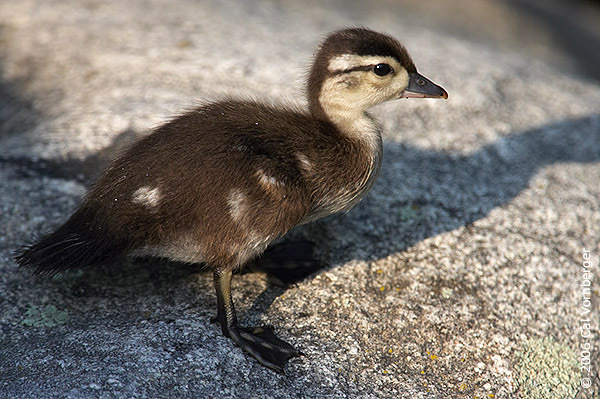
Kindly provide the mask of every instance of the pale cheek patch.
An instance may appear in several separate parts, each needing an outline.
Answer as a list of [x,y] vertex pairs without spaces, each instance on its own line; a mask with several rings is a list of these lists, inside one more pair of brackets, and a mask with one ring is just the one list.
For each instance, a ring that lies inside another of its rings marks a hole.
[[408,87],[409,83],[409,76],[407,71],[403,68],[400,69],[402,70],[397,71],[396,75],[393,80],[392,82],[393,92],[398,94],[402,92]]
[[230,215],[233,220],[237,222],[241,221],[247,209],[247,197],[242,191],[238,189],[233,189],[230,193],[227,200],[229,208]]
[[[332,74],[323,82],[319,96],[319,101],[330,118],[335,119],[359,117],[364,111],[372,106],[397,97],[408,86],[408,75],[405,69],[392,57],[370,56],[361,56],[350,54],[346,54],[332,58],[329,62],[328,69]],[[389,64],[394,70],[394,74],[381,77],[368,70],[352,70],[356,68],[363,68],[381,63]]]
[[133,202],[150,208],[154,208],[159,204],[161,197],[160,191],[158,187],[152,188],[145,186],[138,189],[133,193],[132,198]]

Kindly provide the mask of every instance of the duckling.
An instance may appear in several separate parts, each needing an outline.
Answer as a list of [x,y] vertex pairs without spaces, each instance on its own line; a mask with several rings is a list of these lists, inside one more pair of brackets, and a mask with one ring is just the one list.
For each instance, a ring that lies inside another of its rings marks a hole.
[[17,263],[38,273],[54,273],[69,269],[94,266],[126,254],[155,256],[188,263],[202,263],[213,269],[217,303],[217,317],[222,333],[263,365],[281,373],[288,359],[301,355],[294,347],[276,336],[270,327],[245,328],[239,325],[231,295],[232,274],[264,251],[270,243],[294,227],[335,213],[348,211],[365,196],[378,176],[382,159],[382,140],[377,124],[366,112],[373,105],[399,98],[448,98],[445,90],[419,74],[406,49],[393,37],[364,28],[348,28],[331,33],[321,44],[316,54],[307,82],[308,110],[277,106],[262,102],[232,99],[208,103],[172,119],[134,144],[111,164],[91,188],[80,206],[63,225],[34,244],[23,248],[16,257]]

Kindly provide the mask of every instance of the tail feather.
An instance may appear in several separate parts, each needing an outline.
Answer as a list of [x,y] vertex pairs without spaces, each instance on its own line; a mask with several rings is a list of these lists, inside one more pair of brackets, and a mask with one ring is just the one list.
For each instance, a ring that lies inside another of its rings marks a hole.
[[91,229],[79,229],[78,223],[74,223],[73,218],[56,231],[43,237],[35,243],[20,250],[15,257],[16,262],[22,267],[32,269],[34,274],[52,274],[71,269],[76,269],[94,266],[114,258],[123,253],[124,248],[106,237],[92,233]]

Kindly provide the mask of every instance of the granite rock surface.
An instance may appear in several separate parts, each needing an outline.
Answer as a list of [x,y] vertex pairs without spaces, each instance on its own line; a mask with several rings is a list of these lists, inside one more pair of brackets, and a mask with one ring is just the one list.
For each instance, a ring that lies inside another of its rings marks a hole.
[[[567,2],[551,1],[540,9],[530,1],[433,2],[425,7],[406,1],[252,1],[215,0],[191,1],[2,0],[0,10],[0,398],[229,398],[598,398],[600,386],[600,281],[600,84],[596,75],[600,69],[587,44],[598,44],[598,29],[588,22],[599,14],[592,4],[576,2],[558,25],[550,26]],[[447,89],[449,100],[401,100],[372,109],[383,127],[385,152],[382,173],[370,195],[348,214],[331,217],[292,233],[317,242],[317,256],[329,265],[286,289],[269,284],[262,274],[244,274],[234,279],[234,298],[242,324],[274,324],[279,335],[307,354],[289,362],[285,377],[275,374],[241,352],[209,322],[216,309],[211,274],[200,268],[150,259],[136,259],[92,270],[69,272],[53,278],[33,278],[13,262],[12,252],[35,235],[59,226],[77,206],[89,184],[120,149],[170,117],[205,100],[241,96],[303,104],[303,80],[316,45],[331,29],[360,24],[397,36],[409,50],[420,72]],[[592,345],[589,358],[581,349],[586,342]]]

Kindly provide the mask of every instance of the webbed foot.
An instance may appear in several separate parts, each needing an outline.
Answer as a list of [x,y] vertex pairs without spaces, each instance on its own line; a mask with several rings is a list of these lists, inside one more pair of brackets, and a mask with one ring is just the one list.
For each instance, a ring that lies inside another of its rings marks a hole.
[[284,367],[287,360],[291,358],[303,355],[300,351],[296,350],[293,346],[277,337],[274,333],[272,327],[265,326],[263,327],[237,328],[237,327],[230,328],[229,334],[231,339],[242,349],[252,356],[261,364],[272,369],[280,374],[284,374]]
[[231,283],[232,271],[229,269],[216,268],[214,272],[214,279],[217,297],[218,309],[217,318],[213,321],[218,321],[224,335],[232,339],[236,345],[258,360],[259,363],[270,368],[279,373],[284,374],[284,367],[287,360],[294,357],[300,356],[303,354],[296,350],[293,346],[277,337],[273,332],[273,328],[268,326],[262,327],[244,328],[239,326],[231,296]]

